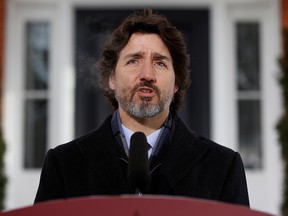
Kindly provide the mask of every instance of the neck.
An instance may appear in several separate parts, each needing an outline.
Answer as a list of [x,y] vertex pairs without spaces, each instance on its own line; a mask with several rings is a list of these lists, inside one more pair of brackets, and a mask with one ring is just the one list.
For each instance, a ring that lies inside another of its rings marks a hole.
[[165,110],[157,116],[145,119],[140,119],[132,116],[128,114],[120,107],[119,108],[119,112],[122,124],[127,128],[133,131],[134,132],[140,131],[144,133],[147,136],[162,127],[169,114],[169,109]]

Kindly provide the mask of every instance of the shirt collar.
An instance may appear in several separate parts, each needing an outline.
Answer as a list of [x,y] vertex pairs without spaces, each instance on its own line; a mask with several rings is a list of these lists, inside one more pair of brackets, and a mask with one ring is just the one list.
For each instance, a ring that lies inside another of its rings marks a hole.
[[[120,118],[119,109],[115,110],[112,117],[111,124],[113,134],[116,138],[119,143],[119,144],[123,145],[125,151],[128,156],[129,153],[130,139],[132,135],[134,132],[130,130],[130,132],[127,132],[127,136],[124,131],[125,130],[122,126],[121,120]],[[172,127],[172,116],[171,111],[170,113],[162,128],[161,128],[148,136],[146,141],[150,144],[153,149],[153,153],[151,154],[158,154],[159,151],[162,145],[166,139]]]
[[[152,133],[146,137],[147,139],[147,141],[152,149],[153,149],[156,144],[158,137],[162,128],[161,128],[157,130]],[[133,131],[127,128],[122,124],[121,124],[124,135],[125,136],[127,145],[128,145],[128,149],[130,149],[130,141],[131,137],[134,133]]]

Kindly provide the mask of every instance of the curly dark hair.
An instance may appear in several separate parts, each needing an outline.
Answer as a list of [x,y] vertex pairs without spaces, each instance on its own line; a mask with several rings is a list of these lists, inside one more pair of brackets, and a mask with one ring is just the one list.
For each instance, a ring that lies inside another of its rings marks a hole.
[[103,48],[101,57],[97,65],[100,72],[100,77],[99,82],[100,86],[104,91],[104,95],[107,97],[114,108],[118,108],[118,103],[115,98],[114,91],[109,88],[109,78],[111,74],[115,72],[115,68],[118,60],[119,54],[121,51],[127,44],[130,38],[133,33],[154,33],[160,36],[160,37],[168,49],[172,58],[176,80],[175,81],[179,88],[169,108],[175,111],[179,111],[184,102],[184,97],[185,91],[189,86],[191,81],[190,80],[189,63],[190,65],[189,56],[186,50],[186,45],[183,39],[181,32],[174,27],[171,23],[169,23],[165,17],[155,12],[151,9],[145,9],[141,11],[136,11],[126,18],[113,32],[109,41]]

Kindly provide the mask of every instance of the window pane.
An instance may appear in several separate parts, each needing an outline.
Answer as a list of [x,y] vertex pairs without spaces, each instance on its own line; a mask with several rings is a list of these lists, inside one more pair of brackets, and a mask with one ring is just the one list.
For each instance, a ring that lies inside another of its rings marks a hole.
[[24,160],[25,168],[41,168],[42,164],[46,151],[47,139],[47,104],[48,106],[47,100],[42,99],[40,100],[27,100],[25,106],[25,150],[24,155],[25,153]]
[[250,23],[237,23],[236,27],[237,47],[237,60],[238,82],[238,90],[260,90],[259,73],[259,23],[254,23],[248,22]]
[[26,36],[27,40],[26,45],[27,43],[26,56],[26,89],[32,90],[41,89],[46,89],[48,85],[48,76],[49,54],[49,23],[45,22],[28,22],[26,26]]
[[261,126],[260,117],[260,104],[259,100],[241,100],[238,102],[239,114],[238,112],[239,124],[239,133],[238,131],[239,139],[239,150],[246,168],[257,169],[262,168],[262,160],[261,137],[261,131],[260,124]]

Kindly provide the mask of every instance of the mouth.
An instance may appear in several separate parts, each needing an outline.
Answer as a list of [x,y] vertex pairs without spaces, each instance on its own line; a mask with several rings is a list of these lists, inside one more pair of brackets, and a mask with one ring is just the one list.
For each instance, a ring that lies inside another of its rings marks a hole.
[[141,96],[148,97],[152,97],[156,94],[153,88],[147,87],[143,86],[145,87],[139,87],[137,91],[140,95]]
[[152,83],[145,81],[135,85],[133,89],[131,90],[131,94],[132,96],[136,94],[141,98],[146,100],[147,98],[150,101],[153,97],[158,96],[160,99],[160,91],[157,86]]

